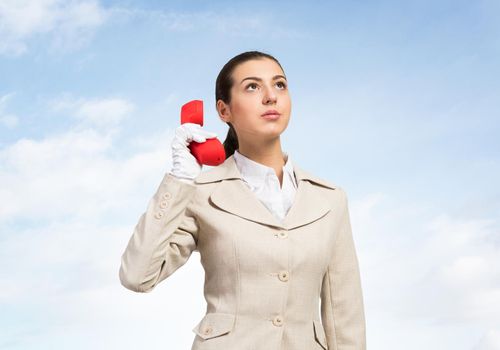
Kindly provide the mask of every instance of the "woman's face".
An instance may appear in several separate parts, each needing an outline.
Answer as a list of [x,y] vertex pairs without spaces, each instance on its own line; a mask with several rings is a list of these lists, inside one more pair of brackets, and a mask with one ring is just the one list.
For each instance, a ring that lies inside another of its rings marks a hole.
[[[286,128],[289,121],[291,109],[291,101],[287,83],[284,72],[274,60],[266,58],[248,60],[237,66],[232,73],[233,85],[231,91],[231,101],[228,109],[224,109],[225,122],[232,122],[238,136],[239,143],[245,142],[251,144],[257,142],[267,141],[278,137]],[[274,120],[267,119],[261,116],[269,110],[276,110],[280,115],[278,119]]]

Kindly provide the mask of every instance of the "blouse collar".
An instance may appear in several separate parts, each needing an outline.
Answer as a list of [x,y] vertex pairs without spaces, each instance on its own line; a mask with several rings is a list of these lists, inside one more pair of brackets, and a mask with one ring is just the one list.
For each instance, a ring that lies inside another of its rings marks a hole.
[[[234,159],[239,170],[243,178],[248,182],[252,184],[259,184],[263,183],[267,175],[276,176],[275,171],[272,167],[269,167],[262,164],[254,161],[238,152],[238,150],[234,150]],[[296,179],[295,179],[292,161],[291,158],[287,152],[283,151],[283,159],[285,160],[285,164],[283,167],[284,175],[290,177],[293,182],[295,187],[297,187]]]

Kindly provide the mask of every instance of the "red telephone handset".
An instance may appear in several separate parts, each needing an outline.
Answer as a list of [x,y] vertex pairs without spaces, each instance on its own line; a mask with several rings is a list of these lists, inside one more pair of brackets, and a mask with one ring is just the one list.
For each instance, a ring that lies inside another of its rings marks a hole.
[[[192,155],[197,159],[198,163],[211,166],[216,166],[224,162],[226,158],[224,147],[217,138],[207,138],[205,142],[199,143],[194,141],[190,143],[188,147]],[[188,123],[194,123],[203,126],[203,100],[193,100],[181,106],[181,124]]]

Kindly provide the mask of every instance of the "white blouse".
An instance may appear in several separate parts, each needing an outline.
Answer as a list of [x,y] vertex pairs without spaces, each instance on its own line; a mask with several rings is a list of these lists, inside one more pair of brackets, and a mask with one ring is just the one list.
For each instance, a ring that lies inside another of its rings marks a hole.
[[283,182],[281,187],[277,176],[274,169],[252,160],[235,150],[234,155],[235,162],[246,184],[262,203],[281,221],[282,221],[293,203],[297,187],[297,184],[293,169],[292,161],[287,153],[283,152],[285,163],[283,167]]

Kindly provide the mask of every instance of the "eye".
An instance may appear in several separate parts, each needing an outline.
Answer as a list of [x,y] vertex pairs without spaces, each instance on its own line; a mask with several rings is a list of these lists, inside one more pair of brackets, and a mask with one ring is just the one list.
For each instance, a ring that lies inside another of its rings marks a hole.
[[284,87],[282,88],[285,89],[287,85],[286,84],[285,82],[281,81],[276,84],[280,84]]
[[251,83],[247,85],[246,88],[248,91],[248,87],[252,86],[256,86],[258,84],[254,83]]

